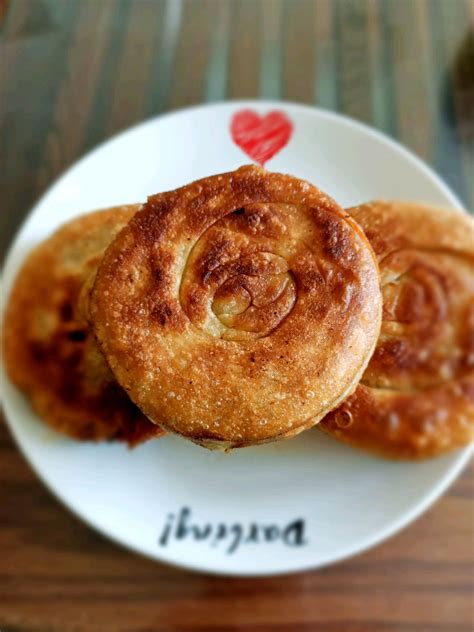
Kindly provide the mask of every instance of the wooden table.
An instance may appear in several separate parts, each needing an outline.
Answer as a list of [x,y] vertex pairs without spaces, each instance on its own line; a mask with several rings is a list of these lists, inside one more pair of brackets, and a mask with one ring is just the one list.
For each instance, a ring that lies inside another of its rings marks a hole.
[[[2,253],[34,200],[66,167],[101,140],[142,119],[170,109],[204,101],[250,97],[282,98],[337,109],[395,136],[440,171],[467,206],[474,207],[474,2],[462,0],[244,1],[206,1],[0,0],[0,249]],[[176,570],[139,557],[113,545],[74,518],[42,486],[19,453],[4,424],[0,424],[0,632],[147,632],[185,630],[199,631],[424,632],[471,631],[474,624],[473,601],[473,468],[468,469],[437,505],[404,532],[367,553],[328,569],[286,577],[254,580],[214,578]]]

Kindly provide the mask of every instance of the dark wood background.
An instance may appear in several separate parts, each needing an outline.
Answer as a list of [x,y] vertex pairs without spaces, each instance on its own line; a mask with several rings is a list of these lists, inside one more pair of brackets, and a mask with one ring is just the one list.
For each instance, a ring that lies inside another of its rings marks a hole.
[[[164,111],[204,101],[250,97],[283,98],[339,110],[395,136],[438,170],[471,210],[474,204],[474,3],[470,0],[232,0],[9,0],[0,0],[0,252],[2,256],[21,220],[41,192],[70,164],[100,141],[138,121]],[[181,571],[141,558],[106,541],[67,512],[38,481],[14,445],[4,423],[0,424],[0,632],[155,632],[159,631],[290,632],[297,630],[320,632],[470,632],[474,625],[474,502],[474,467],[470,467],[437,505],[402,533],[369,552],[331,568],[287,577],[249,580],[215,578]]]

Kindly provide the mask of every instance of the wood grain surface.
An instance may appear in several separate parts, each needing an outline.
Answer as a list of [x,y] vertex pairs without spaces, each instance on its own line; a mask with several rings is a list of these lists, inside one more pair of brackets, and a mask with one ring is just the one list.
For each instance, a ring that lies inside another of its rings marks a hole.
[[[60,173],[86,151],[123,128],[164,111],[206,101],[246,97],[281,98],[333,108],[372,125],[397,138],[438,170],[471,210],[474,204],[474,3],[470,0],[188,0],[0,0],[0,252],[3,257],[13,235],[35,200]],[[105,540],[66,511],[36,477],[15,446],[5,424],[0,420],[0,632],[159,632],[163,631],[282,632],[470,632],[474,626],[474,467],[467,469],[444,497],[419,520],[393,539],[351,560],[326,569],[285,577],[262,579],[223,579],[185,572],[138,557]]]

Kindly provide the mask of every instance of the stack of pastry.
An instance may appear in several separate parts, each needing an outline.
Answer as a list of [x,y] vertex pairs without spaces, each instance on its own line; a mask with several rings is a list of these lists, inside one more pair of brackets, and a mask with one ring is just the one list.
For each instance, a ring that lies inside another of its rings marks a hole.
[[92,213],[75,219],[62,227],[30,254],[19,273],[9,299],[4,326],[5,363],[10,378],[29,398],[33,408],[41,418],[58,431],[80,440],[121,440],[133,445],[149,438],[162,435],[163,431],[149,421],[131,401],[114,378],[87,322],[85,297],[106,247],[141,206],[130,205]]
[[439,454],[471,442],[474,429],[474,224],[466,214],[395,202],[372,202],[346,211],[313,185],[290,176],[272,173],[252,166],[192,183],[177,190],[151,196],[145,204],[101,211],[73,220],[36,249],[23,266],[11,294],[5,320],[5,359],[10,378],[27,394],[39,416],[59,430],[79,439],[120,439],[132,444],[170,432],[210,448],[230,449],[286,439],[317,425],[338,440],[394,458],[420,458]]

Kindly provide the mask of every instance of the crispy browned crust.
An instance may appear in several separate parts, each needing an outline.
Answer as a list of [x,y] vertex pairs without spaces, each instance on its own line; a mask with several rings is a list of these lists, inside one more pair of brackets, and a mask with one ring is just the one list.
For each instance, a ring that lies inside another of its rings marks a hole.
[[418,204],[397,202],[374,202],[348,210],[365,231],[376,253],[379,263],[384,304],[381,334],[375,353],[356,392],[322,421],[319,427],[337,438],[364,449],[395,458],[419,459],[434,456],[468,444],[474,438],[474,222],[469,216],[454,211],[440,210]]
[[313,425],[354,389],[372,353],[380,328],[381,302],[375,258],[361,230],[333,200],[308,183],[289,176],[267,172],[257,167],[244,167],[236,171],[203,179],[175,191],[153,196],[109,247],[99,268],[91,299],[91,318],[102,349],[117,378],[138,406],[163,427],[209,447],[240,447],[292,436]]
[[100,351],[93,335],[77,307],[82,285],[95,271],[105,248],[141,206],[131,205],[96,212],[75,219],[63,226],[30,254],[19,273],[9,299],[4,326],[5,363],[8,374],[12,381],[26,393],[38,415],[54,428],[74,438],[85,440],[115,439],[125,441],[132,445],[163,433],[158,427],[150,422],[129,399],[121,387],[117,384]]

